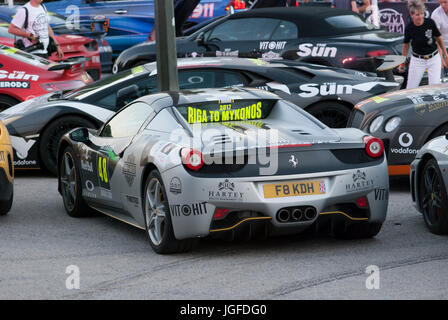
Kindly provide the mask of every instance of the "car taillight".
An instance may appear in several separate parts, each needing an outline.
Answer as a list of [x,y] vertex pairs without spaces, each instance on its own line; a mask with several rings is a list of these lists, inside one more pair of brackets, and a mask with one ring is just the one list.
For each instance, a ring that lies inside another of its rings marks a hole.
[[216,220],[224,219],[227,215],[229,213],[229,209],[223,208],[216,208],[213,218]]
[[45,91],[51,92],[63,90],[71,90],[79,88],[85,85],[83,81],[78,80],[74,80],[72,81],[66,81],[50,83],[44,83],[40,85]]
[[227,12],[230,8],[230,6],[234,6],[232,7],[236,10],[244,9],[246,8],[246,4],[244,0],[230,0],[225,9]]
[[356,203],[359,208],[367,208],[368,206],[367,198],[365,197],[366,196],[362,197],[356,200]]
[[343,64],[353,61],[353,58],[351,57],[347,57],[342,60],[342,64]]
[[181,156],[182,162],[188,169],[196,171],[200,169],[204,164],[203,156],[201,152],[190,148],[183,148],[181,151]]
[[371,136],[365,136],[363,139],[365,143],[365,145],[366,153],[371,157],[375,158],[379,157],[383,154],[384,148],[384,146],[382,140],[378,138]]
[[374,51],[369,51],[367,54],[368,57],[374,57],[379,56],[392,54],[387,50],[372,50]]
[[84,44],[84,47],[89,51],[97,51],[98,49],[98,45],[96,41],[91,41],[91,42]]

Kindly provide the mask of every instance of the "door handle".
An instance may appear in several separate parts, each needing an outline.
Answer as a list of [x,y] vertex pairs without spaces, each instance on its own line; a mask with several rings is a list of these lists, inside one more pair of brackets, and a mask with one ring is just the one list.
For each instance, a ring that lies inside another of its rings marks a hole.
[[124,9],[118,9],[113,12],[116,14],[126,14],[128,11]]

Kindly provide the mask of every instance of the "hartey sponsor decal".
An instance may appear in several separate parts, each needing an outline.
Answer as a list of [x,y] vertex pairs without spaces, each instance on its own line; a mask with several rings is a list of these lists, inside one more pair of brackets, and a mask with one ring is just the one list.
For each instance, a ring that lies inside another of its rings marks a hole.
[[37,165],[37,161],[35,160],[15,160],[17,161],[12,161],[14,162],[14,166],[28,166],[32,165],[35,166]]
[[284,41],[261,41],[259,45],[259,49],[262,50],[280,50],[284,49],[285,45],[288,42]]
[[244,193],[235,191],[235,185],[234,183],[229,181],[229,179],[225,179],[224,181],[218,183],[218,190],[209,190],[209,199],[212,200],[231,200],[229,201],[241,200],[243,199]]
[[380,201],[384,201],[389,199],[389,190],[384,188],[376,188],[374,191],[375,200]]
[[133,196],[127,195],[126,194],[126,198],[127,202],[131,204],[131,205],[135,207],[139,207],[139,198]]
[[171,193],[176,194],[181,194],[182,192],[182,185],[180,179],[177,177],[173,177],[170,182],[169,189]]
[[134,181],[134,179],[136,175],[136,159],[134,155],[130,154],[127,158],[124,164],[122,171],[125,178],[129,186],[130,187],[131,187]]
[[29,89],[30,87],[30,82],[28,81],[0,81],[0,88],[8,88],[25,89]]
[[309,57],[307,56],[316,57],[335,57],[337,52],[337,48],[335,47],[327,47],[327,44],[316,44],[315,46],[311,43],[306,43],[299,45],[299,51],[297,51],[297,55],[301,57]]
[[235,185],[227,179],[225,179],[224,182],[220,182],[218,185],[218,189],[221,191],[223,190],[227,190],[234,191]]
[[418,149],[404,148],[398,148],[400,149],[395,148],[391,148],[391,153],[398,154],[417,154],[419,150]]
[[230,48],[227,48],[223,51],[216,51],[216,57],[228,57],[226,56],[234,57],[238,57],[239,51],[237,50],[233,51],[232,52]]
[[403,147],[409,147],[413,142],[413,137],[410,133],[406,132],[402,132],[404,133],[401,133],[398,140],[399,144]]
[[40,78],[39,77],[38,75],[34,75],[28,74],[23,71],[16,71],[16,70],[11,73],[5,70],[0,70],[0,79],[22,80],[36,81]]
[[352,174],[352,183],[350,183],[346,184],[346,191],[349,192],[355,192],[364,190],[368,189],[373,186],[373,179],[368,178],[366,172],[359,170],[356,171],[356,172]]
[[170,211],[172,215],[172,216],[176,216],[178,217],[182,215],[185,216],[191,216],[206,215],[207,211],[206,202],[200,202],[202,203],[198,203],[179,205],[170,205]]

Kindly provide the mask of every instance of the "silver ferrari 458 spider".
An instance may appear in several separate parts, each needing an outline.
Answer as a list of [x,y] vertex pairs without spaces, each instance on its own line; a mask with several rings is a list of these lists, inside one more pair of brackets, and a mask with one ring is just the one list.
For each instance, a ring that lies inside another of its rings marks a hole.
[[445,134],[429,141],[418,152],[415,159],[411,164],[411,171],[410,178],[412,199],[414,204],[418,211],[422,213],[426,225],[431,232],[437,234],[448,234],[448,199],[446,186],[448,185],[448,135]]
[[375,236],[379,232],[386,217],[389,191],[387,164],[381,141],[354,128],[331,129],[297,106],[265,90],[236,88],[208,89],[153,94],[137,99],[120,110],[98,130],[83,128],[73,129],[63,136],[58,147],[58,176],[59,188],[67,213],[75,217],[84,215],[93,209],[145,230],[152,247],[158,254],[190,250],[200,237],[213,236],[244,238],[299,233],[309,228],[328,229],[338,238],[362,238]]

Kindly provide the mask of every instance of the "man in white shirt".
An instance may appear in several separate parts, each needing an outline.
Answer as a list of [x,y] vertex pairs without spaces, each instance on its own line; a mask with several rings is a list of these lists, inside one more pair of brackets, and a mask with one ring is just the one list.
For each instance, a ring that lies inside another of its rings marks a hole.
[[[448,0],[438,0],[440,6],[438,7],[432,12],[431,17],[434,21],[441,34],[444,43],[448,45]],[[448,67],[442,59],[442,65],[444,68],[448,68]]]
[[44,0],[31,0],[22,7],[18,9],[16,14],[12,20],[8,29],[9,33],[23,38],[25,47],[28,47],[40,41],[43,45],[43,49],[34,50],[31,53],[38,55],[45,58],[48,58],[48,53],[47,49],[50,41],[50,37],[52,38],[56,47],[59,58],[63,58],[63,53],[59,45],[49,24],[49,17],[45,8],[41,4]]

